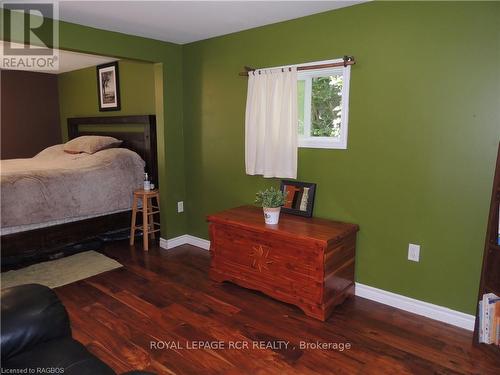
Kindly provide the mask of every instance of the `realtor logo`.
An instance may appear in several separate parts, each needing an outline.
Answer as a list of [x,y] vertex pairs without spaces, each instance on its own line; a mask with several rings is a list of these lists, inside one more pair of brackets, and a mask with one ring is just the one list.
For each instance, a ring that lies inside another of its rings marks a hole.
[[23,70],[52,71],[59,69],[58,42],[58,3],[48,1],[36,1],[24,2],[13,1],[0,1],[1,8],[1,28],[2,38],[0,58],[0,68],[6,69]]

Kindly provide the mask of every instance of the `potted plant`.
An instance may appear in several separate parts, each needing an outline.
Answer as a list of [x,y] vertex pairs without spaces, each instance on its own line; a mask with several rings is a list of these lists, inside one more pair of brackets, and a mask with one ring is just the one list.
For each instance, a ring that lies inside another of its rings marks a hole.
[[281,206],[285,204],[285,194],[280,190],[271,187],[271,188],[256,193],[256,198],[255,203],[256,203],[263,207],[264,216],[266,224],[278,224]]

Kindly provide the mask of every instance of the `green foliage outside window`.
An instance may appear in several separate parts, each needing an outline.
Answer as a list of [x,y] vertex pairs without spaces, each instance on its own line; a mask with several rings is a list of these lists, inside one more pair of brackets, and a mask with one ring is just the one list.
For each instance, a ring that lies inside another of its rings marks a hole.
[[304,127],[305,113],[308,109],[305,106],[305,80],[298,80],[298,133],[305,136],[322,137],[339,137],[341,129],[341,100],[343,80],[342,75],[332,75],[328,76],[312,78],[311,117],[311,125],[310,134],[304,134]]
[[341,115],[341,103],[342,81],[342,76],[330,76],[326,77],[317,77],[312,80],[311,124],[311,136],[332,137],[336,137],[340,136]]

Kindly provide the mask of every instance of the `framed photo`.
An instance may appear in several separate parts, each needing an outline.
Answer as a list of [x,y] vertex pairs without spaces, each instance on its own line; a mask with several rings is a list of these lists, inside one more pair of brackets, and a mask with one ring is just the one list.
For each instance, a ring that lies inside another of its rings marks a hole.
[[118,62],[112,62],[96,66],[98,91],[99,111],[116,111],[120,110],[120,96],[119,77]]
[[312,217],[316,187],[316,183],[311,183],[287,180],[282,180],[280,189],[285,195],[285,203],[281,208],[282,212],[307,217]]

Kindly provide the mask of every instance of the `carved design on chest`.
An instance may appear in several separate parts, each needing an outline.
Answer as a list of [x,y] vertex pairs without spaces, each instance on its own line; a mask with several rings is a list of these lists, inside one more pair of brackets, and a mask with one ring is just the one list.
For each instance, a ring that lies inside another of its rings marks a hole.
[[261,272],[263,271],[261,270],[269,270],[269,269],[268,265],[273,263],[273,261],[269,260],[268,261],[269,252],[269,248],[266,247],[262,245],[257,245],[259,246],[253,246],[252,248],[252,252],[250,253],[250,257],[252,257],[252,268],[257,269]]

